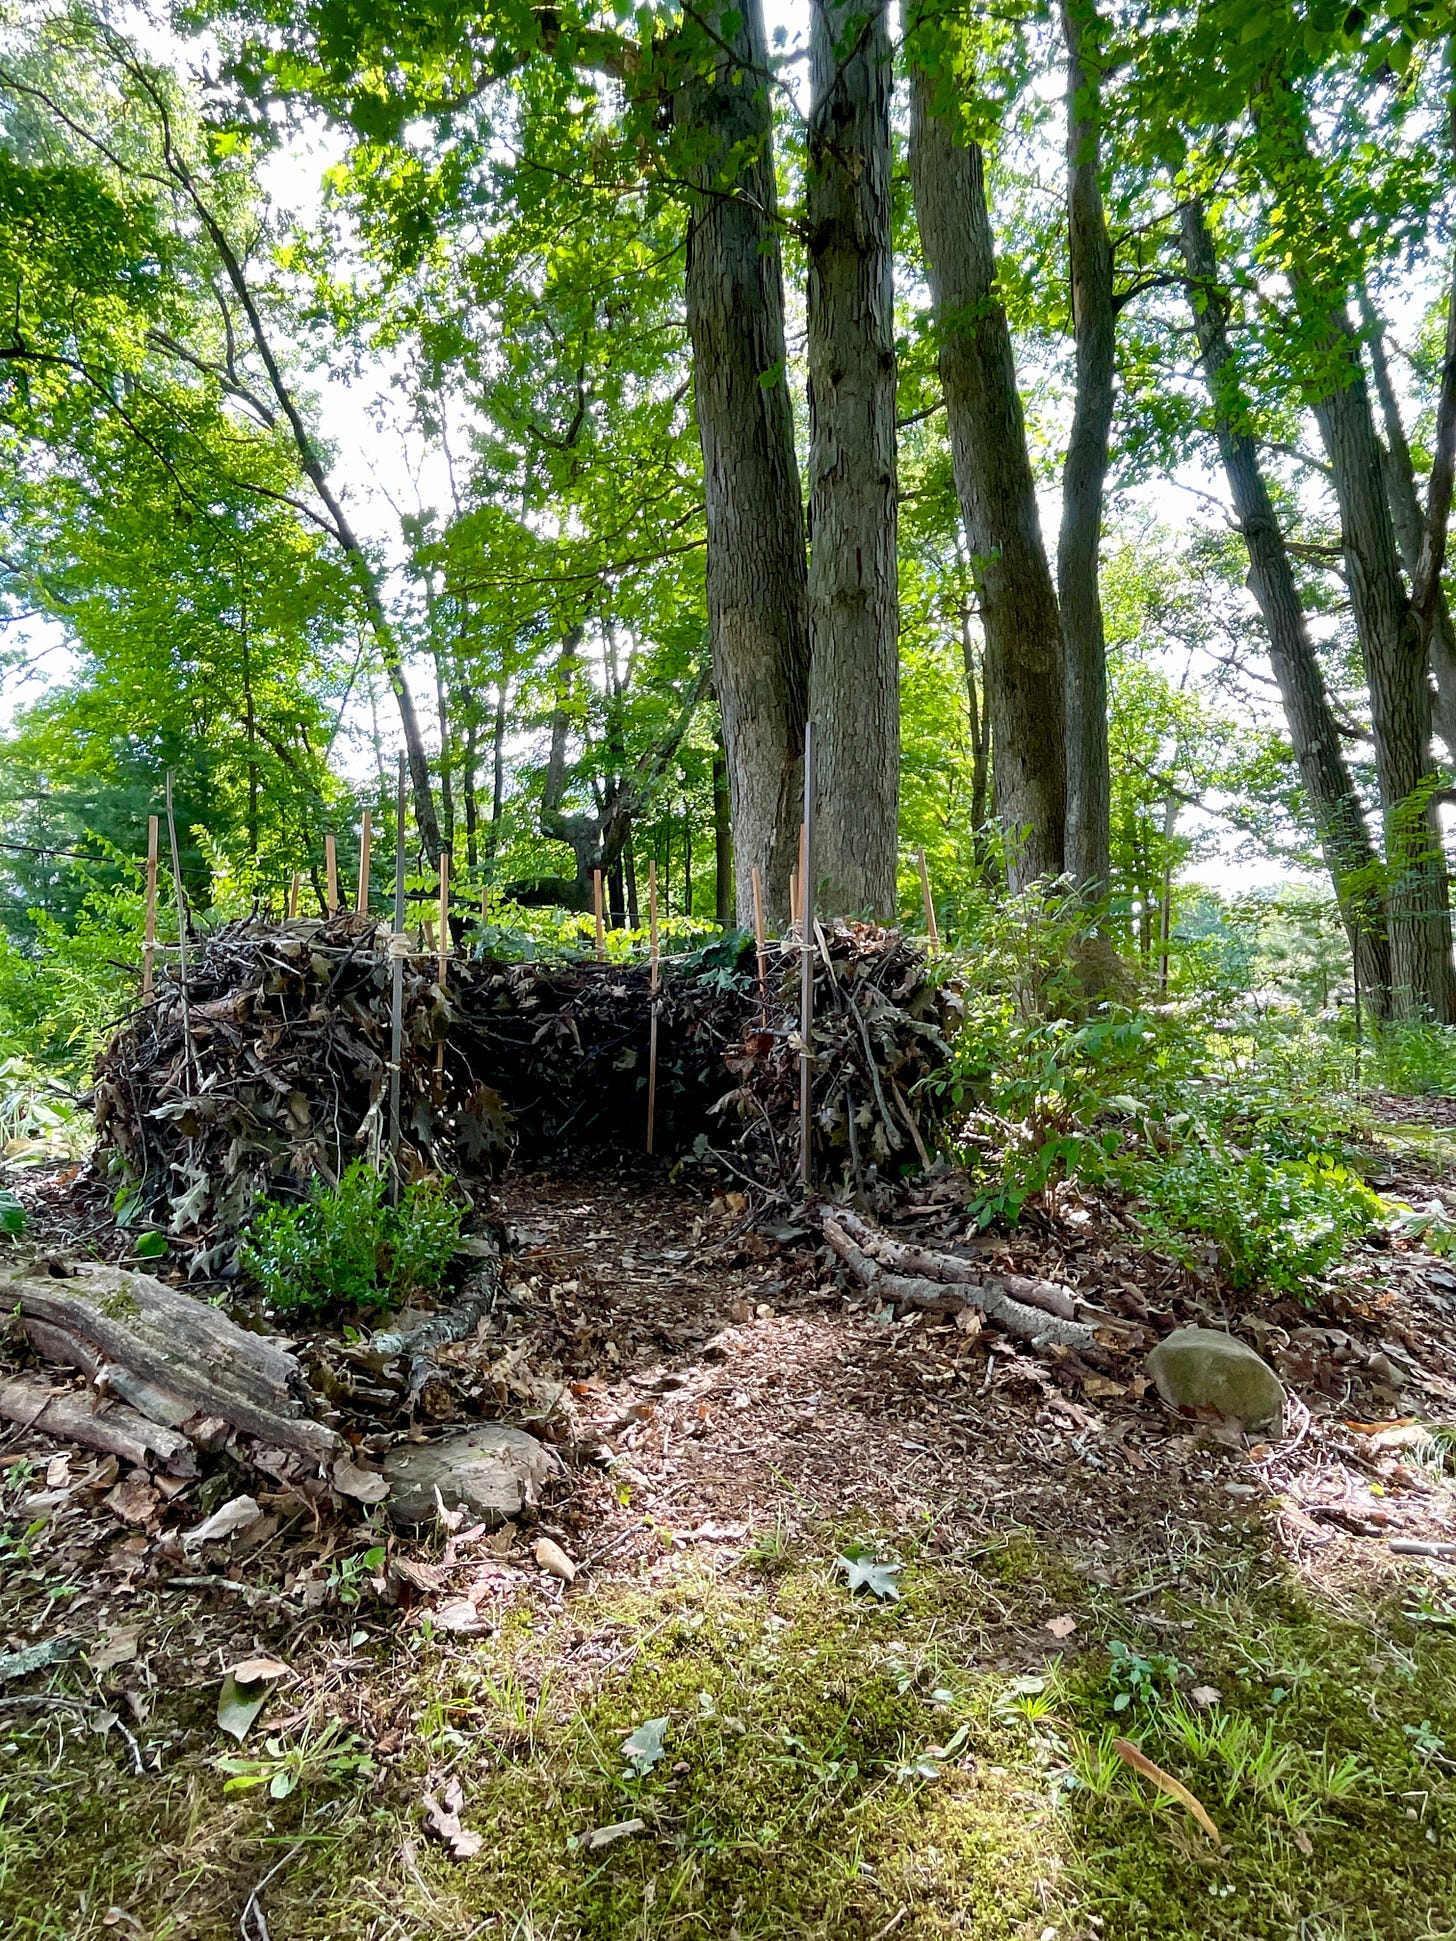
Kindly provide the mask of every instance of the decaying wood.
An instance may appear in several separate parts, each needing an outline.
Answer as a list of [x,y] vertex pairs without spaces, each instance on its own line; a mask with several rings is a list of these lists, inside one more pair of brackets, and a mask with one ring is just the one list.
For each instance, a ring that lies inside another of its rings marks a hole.
[[440,1405],[451,1402],[450,1382],[435,1360],[436,1350],[469,1337],[493,1307],[500,1287],[500,1255],[495,1249],[481,1257],[467,1275],[457,1296],[451,1303],[411,1329],[375,1332],[367,1349],[371,1360],[408,1359],[408,1394],[428,1417],[440,1415]]
[[974,1307],[1007,1332],[1036,1343],[1083,1348],[1094,1346],[1095,1336],[1090,1326],[1052,1314],[1007,1296],[985,1282],[974,1287],[892,1272],[849,1236],[838,1216],[825,1212],[820,1219],[824,1238],[866,1290],[892,1303],[945,1311]]
[[898,1241],[847,1208],[834,1209],[832,1216],[876,1261],[893,1270],[961,1286],[979,1288],[1072,1321],[1077,1313],[1075,1295],[1059,1284],[1042,1279],[990,1271],[972,1260]]
[[195,1453],[188,1439],[177,1430],[152,1422],[123,1403],[105,1400],[98,1407],[96,1398],[83,1392],[53,1393],[44,1381],[25,1376],[0,1380],[0,1416],[53,1437],[107,1454],[136,1467],[160,1467],[180,1479],[196,1475]]
[[268,1444],[325,1461],[337,1450],[339,1437],[308,1413],[310,1393],[296,1358],[275,1339],[248,1333],[215,1307],[170,1288],[153,1277],[100,1264],[43,1263],[11,1274],[0,1286],[0,1301],[19,1314],[38,1352],[86,1370],[100,1384],[129,1395],[143,1409],[157,1408],[174,1425],[178,1402],[189,1404],[189,1417],[213,1417]]

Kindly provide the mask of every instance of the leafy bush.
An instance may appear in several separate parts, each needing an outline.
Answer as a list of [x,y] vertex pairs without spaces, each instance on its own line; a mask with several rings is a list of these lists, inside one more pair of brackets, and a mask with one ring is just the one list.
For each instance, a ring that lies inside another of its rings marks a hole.
[[360,1159],[347,1168],[336,1188],[317,1187],[306,1203],[294,1206],[269,1203],[251,1224],[239,1256],[241,1266],[257,1280],[269,1301],[279,1310],[380,1309],[439,1286],[459,1242],[462,1208],[446,1184],[427,1180],[406,1188],[395,1207],[386,1203],[384,1179]]
[[1403,1097],[1430,1096],[1456,1096],[1456,1027],[1409,1023],[1389,1023],[1371,1030],[1372,1076],[1384,1090]]
[[1261,1289],[1300,1295],[1339,1258],[1346,1245],[1386,1217],[1380,1198],[1343,1165],[1323,1155],[1291,1160],[1257,1150],[1245,1153],[1223,1139],[1189,1145],[1173,1156],[1139,1165],[1129,1183],[1140,1188],[1148,1230],[1177,1256],[1193,1258],[1188,1236],[1202,1236],[1217,1245],[1219,1263],[1233,1288],[1241,1293]]

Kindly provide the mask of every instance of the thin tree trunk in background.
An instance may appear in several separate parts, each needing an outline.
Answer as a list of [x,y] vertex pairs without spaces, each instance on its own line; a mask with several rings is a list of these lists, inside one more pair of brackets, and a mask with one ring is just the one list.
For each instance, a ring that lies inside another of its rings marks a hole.
[[[807,154],[807,381],[810,423],[809,695],[816,740],[814,882],[806,890],[826,914],[895,915],[898,838],[899,740],[896,450],[890,124],[892,69],[885,0],[811,0],[810,60],[812,97]],[[739,852],[744,875],[754,859]]]
[[730,801],[726,754],[720,733],[714,753],[712,769],[715,871],[715,919],[721,926],[732,924],[734,912],[733,877]]
[[802,784],[802,745],[808,698],[805,533],[791,400],[787,382],[783,291],[767,71],[768,53],[760,0],[743,0],[742,6],[708,8],[706,23],[723,45],[712,70],[686,83],[674,97],[673,116],[709,145],[694,178],[699,192],[690,214],[686,254],[686,314],[693,355],[695,407],[702,450],[707,538],[707,592],[714,678],[729,761],[734,841],[740,867],[738,921],[752,922],[747,887],[756,864],[776,919],[787,915],[789,875],[795,864]]
[[1159,971],[1159,996],[1166,999],[1169,987],[1172,895],[1173,891],[1173,869],[1172,846],[1177,824],[1178,802],[1171,789],[1165,800],[1163,826],[1163,859],[1160,892],[1158,929],[1160,948]]
[[434,671],[440,742],[439,767],[443,846],[453,849],[455,816],[451,740],[451,713],[444,657],[439,648],[432,643],[431,654]]
[[1067,52],[1067,126],[1069,265],[1076,369],[1074,408],[1063,472],[1063,499],[1057,563],[1059,600],[1065,652],[1067,732],[1066,868],[1078,888],[1104,891],[1110,876],[1110,781],[1106,652],[1099,578],[1099,558],[1114,395],[1116,318],[1112,248],[1107,229],[1101,187],[1100,23],[1094,5],[1085,0],[1062,0],[1061,13]]
[[478,843],[479,811],[477,790],[478,776],[477,764],[479,725],[472,700],[471,716],[465,738],[462,754],[461,788],[466,836],[466,858],[469,868],[474,869],[478,862]]
[[503,811],[505,780],[504,752],[507,722],[507,689],[504,679],[498,688],[492,742],[492,803],[488,849],[488,857],[493,863],[497,855],[500,827]]
[[[1389,369],[1382,325],[1365,291],[1360,292],[1360,308],[1386,435],[1382,456],[1387,493],[1406,577],[1413,584],[1420,560],[1424,528],[1413,463]],[[1434,684],[1432,700],[1433,724],[1451,759],[1456,760],[1456,629],[1443,587],[1438,592],[1428,644],[1429,665]]]
[[635,824],[628,836],[624,849],[624,855],[629,927],[635,931],[641,928],[635,852]]
[[1390,1007],[1390,954],[1382,892],[1382,869],[1348,765],[1298,592],[1292,565],[1259,462],[1257,447],[1247,429],[1228,330],[1229,300],[1218,280],[1214,247],[1201,204],[1191,200],[1181,211],[1181,241],[1201,355],[1214,410],[1217,442],[1250,561],[1250,586],[1265,623],[1272,670],[1279,688],[1296,762],[1366,999],[1379,1017]]
[[987,862],[984,832],[987,812],[989,737],[989,716],[981,705],[978,689],[979,676],[971,630],[971,609],[968,605],[962,607],[960,617],[962,654],[967,698],[969,743],[972,767],[971,821],[973,853],[979,867],[984,870]]
[[684,801],[684,901],[683,914],[690,918],[692,914],[692,833],[691,812],[689,804],[685,796]]
[[1456,1014],[1447,871],[1434,797],[1438,782],[1431,754],[1431,705],[1423,635],[1404,583],[1357,335],[1347,312],[1347,291],[1328,288],[1319,252],[1329,219],[1318,166],[1308,150],[1303,102],[1278,80],[1272,80],[1255,103],[1261,165],[1280,206],[1285,248],[1283,264],[1300,318],[1317,335],[1319,360],[1311,404],[1330,465],[1340,514],[1343,557],[1369,692],[1384,832],[1393,1009],[1396,1015],[1450,1022]]
[[1061,874],[1065,865],[1066,780],[1063,632],[1041,531],[1007,317],[995,286],[995,260],[981,149],[953,126],[954,98],[938,99],[936,80],[917,64],[912,75],[910,170],[917,218],[939,336],[939,360],[958,498],[978,577],[983,634],[985,703],[990,722],[997,817],[1006,833],[1008,873],[1013,887]]

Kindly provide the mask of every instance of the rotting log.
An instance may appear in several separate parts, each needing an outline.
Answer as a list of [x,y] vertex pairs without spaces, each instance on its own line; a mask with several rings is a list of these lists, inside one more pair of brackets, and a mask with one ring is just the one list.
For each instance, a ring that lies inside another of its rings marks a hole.
[[[1076,1318],[1076,1299],[1069,1289],[1049,1280],[993,1271],[960,1256],[926,1249],[895,1239],[847,1208],[825,1209],[879,1263],[895,1271],[975,1289],[982,1289],[1069,1320]],[[979,1294],[971,1293],[966,1297],[981,1306]]]
[[836,1215],[821,1214],[821,1227],[825,1239],[865,1290],[891,1303],[950,1312],[971,1306],[1007,1332],[1036,1344],[1083,1349],[1096,1345],[1093,1328],[1017,1301],[985,1282],[974,1287],[896,1273],[885,1267],[851,1237]]
[[44,1381],[29,1376],[0,1380],[0,1417],[58,1439],[101,1452],[136,1467],[161,1468],[176,1478],[189,1479],[197,1474],[193,1445],[179,1431],[154,1422],[119,1401],[101,1401],[78,1391],[54,1392]]
[[476,1247],[490,1247],[469,1271],[457,1296],[449,1304],[410,1329],[378,1331],[371,1337],[367,1351],[370,1362],[380,1365],[389,1360],[404,1359],[407,1363],[409,1401],[431,1420],[453,1412],[453,1395],[449,1381],[435,1359],[437,1350],[469,1337],[493,1308],[500,1288],[500,1256],[493,1243],[477,1240]]
[[338,1435],[308,1412],[313,1397],[295,1357],[276,1339],[247,1332],[215,1307],[171,1288],[151,1276],[98,1263],[43,1261],[8,1276],[0,1286],[0,1301],[8,1312],[17,1312],[37,1353],[82,1369],[97,1385],[123,1394],[145,1414],[156,1413],[164,1426],[179,1429],[192,1420],[213,1417],[267,1444],[326,1463],[341,1445]]

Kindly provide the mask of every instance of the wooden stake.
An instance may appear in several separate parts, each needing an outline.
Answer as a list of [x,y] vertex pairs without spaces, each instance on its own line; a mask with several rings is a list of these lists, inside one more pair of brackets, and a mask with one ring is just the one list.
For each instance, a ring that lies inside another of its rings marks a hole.
[[758,977],[762,1026],[766,1029],[768,1021],[767,967],[765,923],[763,907],[761,874],[758,865],[753,865],[751,875],[755,932],[757,951]]
[[148,824],[148,843],[146,877],[145,930],[141,1000],[143,1004],[151,1002],[153,995],[156,936],[157,898],[159,851],[159,818],[151,814]]
[[404,959],[406,952],[404,934],[406,907],[405,880],[406,756],[402,751],[399,756],[397,785],[394,919],[390,951],[392,977],[391,1000],[391,1043],[389,1077],[389,1129],[390,1172],[389,1189],[391,1204],[399,1200],[399,1172],[398,1151],[400,1139],[403,984]]
[[595,921],[596,953],[598,960],[605,960],[605,941],[603,899],[603,872],[597,868],[593,873],[593,892]]
[[938,954],[940,947],[940,939],[932,895],[925,853],[923,847],[918,850],[918,864],[921,881],[928,939],[931,953]]
[[650,984],[650,1030],[646,1144],[646,1151],[650,1156],[654,1150],[655,1120],[655,1098],[657,1079],[658,1047],[659,933],[656,860],[649,861],[649,910],[651,963]]
[[289,920],[297,919],[301,892],[302,872],[296,871],[292,874],[290,886],[287,913]]
[[[437,981],[443,992],[447,985],[450,944],[449,917],[449,887],[451,852],[446,848],[441,850],[439,861],[439,946],[437,961]],[[445,1045],[443,1038],[437,1046],[436,1070],[443,1071]]]
[[328,915],[332,916],[337,912],[339,905],[336,838],[329,832],[325,837],[326,884],[326,907]]
[[191,1031],[186,948],[187,914],[173,804],[173,774],[171,770],[166,773],[165,810],[169,834],[175,896],[178,916],[178,972],[181,1012],[186,1061],[196,1083],[197,1079],[195,1051]]
[[799,889],[800,879],[799,874],[797,870],[790,872],[789,886],[790,898],[790,928],[797,928],[800,919],[799,898]]
[[801,865],[801,1031],[803,1048],[800,1057],[800,1182],[806,1198],[812,1185],[812,1065],[811,1038],[813,1015],[813,827],[814,805],[813,782],[813,722],[806,722],[804,756],[804,819],[801,829],[800,861]]
[[363,915],[368,913],[370,896],[370,879],[372,855],[372,811],[367,807],[363,810],[362,819],[356,909],[357,913]]

